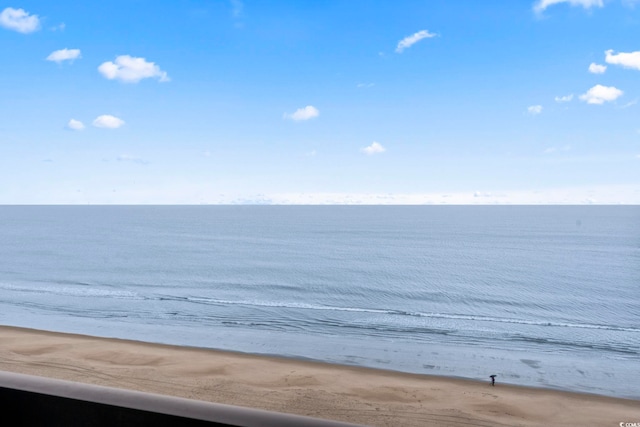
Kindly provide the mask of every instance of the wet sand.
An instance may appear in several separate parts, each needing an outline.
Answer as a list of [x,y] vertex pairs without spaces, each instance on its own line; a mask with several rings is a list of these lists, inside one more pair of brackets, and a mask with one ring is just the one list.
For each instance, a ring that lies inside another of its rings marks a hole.
[[371,369],[195,348],[181,347],[0,326],[0,370],[207,401],[336,420],[375,426],[617,426],[621,423],[640,423],[640,401],[500,384],[499,372],[495,388],[485,382]]

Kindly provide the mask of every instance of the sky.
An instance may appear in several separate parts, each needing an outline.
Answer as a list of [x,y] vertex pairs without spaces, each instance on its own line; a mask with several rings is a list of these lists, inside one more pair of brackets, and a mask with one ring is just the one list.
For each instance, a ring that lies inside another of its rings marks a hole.
[[0,5],[0,204],[640,204],[640,0],[399,0],[391,2],[363,0],[153,0],[69,1],[13,0]]

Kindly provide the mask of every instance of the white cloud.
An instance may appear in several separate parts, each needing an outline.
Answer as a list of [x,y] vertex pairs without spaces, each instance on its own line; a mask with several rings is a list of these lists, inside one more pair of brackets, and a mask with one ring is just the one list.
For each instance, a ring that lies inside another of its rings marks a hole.
[[556,96],[554,99],[556,102],[561,103],[570,102],[573,98],[574,95],[572,94],[568,94],[570,95],[560,96],[561,97]]
[[489,192],[483,192],[475,191],[473,195],[474,198],[483,197],[492,197],[492,194]]
[[373,142],[370,146],[365,147],[361,149],[362,152],[368,155],[372,155],[382,153],[386,151],[386,150],[381,144],[377,142]]
[[75,131],[82,130],[86,127],[85,126],[81,121],[73,119],[70,119],[67,125],[67,128],[71,130],[77,130]]
[[102,128],[115,129],[121,127],[126,123],[121,119],[111,115],[100,115],[92,123],[94,127]]
[[613,50],[608,50],[604,53],[606,54],[605,61],[610,64],[619,65],[623,66],[625,68],[629,68],[633,69],[640,70],[640,51],[631,52],[627,53],[621,52],[615,55]]
[[31,15],[23,9],[15,9],[7,6],[0,14],[0,26],[12,30],[25,34],[37,31],[40,27],[40,21],[38,15]]
[[[0,192],[0,203],[5,204],[156,204],[194,205],[199,204],[231,204],[244,203],[286,205],[364,204],[369,205],[423,205],[427,204],[474,205],[541,205],[566,205],[585,204],[589,199],[597,200],[598,204],[619,204],[640,205],[640,190],[637,184],[601,185],[578,187],[535,188],[525,190],[506,190],[494,187],[483,188],[482,197],[474,197],[474,189],[461,189],[457,192],[445,191],[430,193],[380,193],[373,191],[358,193],[331,193],[309,192],[300,193],[270,192],[256,194],[251,192],[230,190],[223,193],[208,182],[200,180],[177,179],[173,176],[167,177],[156,183],[145,180],[123,181],[115,174],[111,179],[101,180],[97,186],[88,187],[86,181],[61,182],[52,180],[25,188],[24,183],[15,184],[9,183],[9,191]],[[635,159],[637,153],[630,154],[630,158],[640,163],[640,158]]]
[[541,113],[543,109],[544,108],[540,105],[532,105],[527,108],[528,113],[532,115],[537,115]]
[[55,62],[59,64],[63,61],[67,60],[72,61],[76,59],[81,58],[81,51],[78,49],[69,49],[65,48],[65,49],[58,50],[51,53],[46,59],[46,60]]
[[170,80],[166,72],[162,71],[155,63],[146,61],[145,58],[136,57],[132,57],[128,55],[121,55],[116,58],[114,63],[110,61],[102,63],[98,68],[99,72],[106,78],[111,80],[116,79],[128,83],[136,83],[145,78],[157,78],[161,82],[166,82]]
[[[365,193],[272,193],[261,196],[271,201],[271,204],[295,204],[310,205],[341,204],[352,205],[356,204],[373,205],[429,205],[433,204],[468,205],[491,205],[495,204],[506,205],[545,205],[549,204],[558,205],[588,204],[590,199],[595,200],[600,204],[638,204],[640,200],[640,192],[637,185],[611,185],[609,186],[554,188],[525,190],[512,190],[490,189],[494,191],[462,191],[454,193],[391,193],[383,194],[374,192]],[[228,204],[229,200],[218,200],[218,204]]]
[[410,36],[406,37],[399,42],[396,48],[396,53],[402,53],[403,51],[419,41],[426,38],[432,38],[438,35],[434,33],[431,33],[427,30],[424,30],[417,32]]
[[607,66],[594,63],[591,63],[588,69],[590,73],[597,74],[602,74],[606,72]]
[[563,3],[568,3],[572,6],[581,6],[586,9],[593,7],[603,7],[604,3],[603,0],[538,0],[534,5],[533,10],[538,13],[541,13],[545,10],[550,6]]
[[623,91],[620,90],[614,87],[609,87],[600,85],[596,85],[591,88],[584,94],[580,96],[580,99],[590,104],[602,104],[605,102],[610,102],[615,100],[619,97],[623,95]]
[[292,120],[297,121],[303,121],[311,119],[319,116],[319,110],[310,105],[303,108],[299,108],[293,114],[284,113],[283,118]]

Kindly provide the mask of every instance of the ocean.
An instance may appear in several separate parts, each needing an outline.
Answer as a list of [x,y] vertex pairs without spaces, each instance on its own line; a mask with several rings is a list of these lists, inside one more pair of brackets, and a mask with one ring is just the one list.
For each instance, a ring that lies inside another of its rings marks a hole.
[[495,373],[499,382],[640,399],[640,206],[1,206],[0,211],[0,324],[57,331],[306,359],[416,373],[488,380]]

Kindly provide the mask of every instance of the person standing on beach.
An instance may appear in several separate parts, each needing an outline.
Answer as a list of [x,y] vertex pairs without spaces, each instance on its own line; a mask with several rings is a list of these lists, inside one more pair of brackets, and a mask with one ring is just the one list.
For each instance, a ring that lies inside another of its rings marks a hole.
[[491,385],[494,386],[495,386],[495,379],[496,375],[494,374],[495,375],[490,375],[491,381]]

